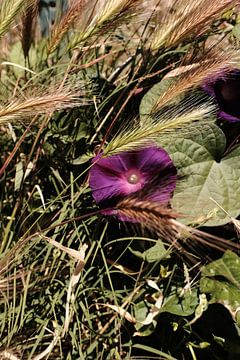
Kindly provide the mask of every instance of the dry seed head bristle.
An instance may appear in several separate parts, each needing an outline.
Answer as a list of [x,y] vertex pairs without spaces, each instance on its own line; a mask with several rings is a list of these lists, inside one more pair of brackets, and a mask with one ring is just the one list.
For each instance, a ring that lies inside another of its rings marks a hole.
[[[139,4],[140,0],[103,0],[105,1],[93,0],[89,1],[85,0],[79,0],[76,2],[72,2],[69,8],[62,18],[59,23],[55,25],[52,31],[48,46],[48,52],[51,53],[57,48],[65,34],[69,31],[72,26],[75,25],[76,34],[71,41],[72,48],[79,42],[98,32],[105,23],[107,26],[103,28],[107,31],[117,27],[117,21],[125,15],[130,15],[133,9],[136,9],[137,4]],[[77,35],[78,31],[80,35]]]
[[103,155],[107,156],[118,153],[122,151],[129,151],[142,148],[144,146],[148,146],[155,142],[158,143],[163,137],[166,141],[167,136],[179,136],[179,131],[186,131],[186,126],[193,124],[191,123],[201,121],[202,124],[209,119],[215,112],[215,107],[210,100],[202,104],[197,103],[195,98],[191,104],[188,98],[188,101],[180,106],[173,112],[166,111],[160,116],[155,118],[149,117],[141,124],[130,129],[124,130],[121,133],[111,140],[104,150]]
[[160,24],[155,33],[150,46],[152,50],[157,50],[160,46],[170,47],[174,46],[191,36],[192,37],[199,36],[205,32],[208,26],[209,26],[216,20],[226,11],[234,7],[239,4],[239,0],[207,0],[197,1],[191,0],[190,2],[185,0],[176,1],[176,2],[165,17],[164,24]]
[[172,241],[176,236],[178,231],[175,226],[172,225],[171,220],[176,218],[179,215],[170,209],[156,202],[148,201],[142,201],[133,197],[122,200],[118,203],[116,208],[119,213],[142,224],[145,227],[155,232],[159,235],[168,237]]
[[57,47],[66,33],[70,30],[71,26],[77,21],[77,19],[81,17],[81,14],[83,9],[87,4],[87,0],[78,0],[74,2],[73,2],[68,9],[59,22],[54,26],[50,36],[50,38],[47,49],[49,53],[52,53]]
[[240,57],[238,52],[230,49],[226,52],[220,50],[214,49],[205,56],[197,63],[192,66],[188,67],[188,70],[179,74],[176,81],[164,92],[156,102],[152,110],[152,113],[156,112],[170,102],[175,98],[180,95],[185,93],[189,90],[195,87],[202,85],[206,81],[221,73],[230,71],[237,66]]
[[120,201],[117,206],[119,210],[123,209],[127,210],[128,209],[134,210],[135,209],[140,211],[140,210],[152,213],[163,218],[165,217],[170,218],[175,218],[180,216],[180,214],[179,213],[175,213],[173,210],[163,206],[157,202],[142,200],[140,200],[133,198],[130,198],[130,197]]
[[76,35],[72,38],[69,46],[73,48],[75,46],[79,43],[87,39],[91,36],[105,36],[116,30],[125,20],[131,18],[135,15],[137,15],[142,12],[142,7],[137,5],[141,5],[141,0],[107,0],[99,1],[95,0],[97,1],[88,2],[89,6],[89,9],[85,8],[81,18],[76,25]]
[[85,105],[86,101],[80,96],[82,96],[81,92],[77,91],[70,91],[67,89],[61,89],[61,91],[58,89],[52,89],[49,93],[25,99],[21,101],[17,99],[12,101],[11,103],[5,106],[0,107],[0,125],[4,124],[8,122],[16,122],[22,119],[25,121],[38,115],[48,114],[55,111],[68,108],[72,108],[78,106]]
[[25,10],[32,6],[35,0],[0,0],[0,37],[4,35],[9,29],[12,24],[15,20],[18,15],[19,15]]
[[224,251],[228,249],[235,251],[240,251],[240,245],[224,239],[185,225],[177,220],[175,219],[180,216],[171,209],[164,207],[157,203],[149,201],[140,201],[136,198],[132,197],[131,198],[123,200],[117,204],[116,209],[120,214],[133,219],[138,222],[144,227],[154,232],[163,239],[167,241],[180,251],[185,251],[182,245],[188,240],[187,244],[190,249],[197,251],[198,245],[201,245],[211,247],[219,251]]
[[38,9],[38,0],[33,0],[32,4],[25,11],[22,20],[22,37],[21,35],[22,46],[25,59],[28,55],[29,50],[34,38],[35,33],[34,32],[34,27],[37,15]]

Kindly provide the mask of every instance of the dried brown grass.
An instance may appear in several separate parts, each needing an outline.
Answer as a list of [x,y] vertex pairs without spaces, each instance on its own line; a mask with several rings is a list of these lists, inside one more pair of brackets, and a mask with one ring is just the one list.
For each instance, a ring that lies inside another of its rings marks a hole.
[[29,50],[33,42],[35,37],[35,33],[34,29],[36,24],[36,20],[38,9],[38,0],[34,0],[33,2],[25,11],[22,18],[22,34],[21,38],[23,51],[25,59],[28,56]]
[[79,106],[86,104],[86,102],[82,95],[81,91],[71,91],[66,88],[61,88],[60,91],[57,87],[57,89],[52,89],[47,93],[32,97],[28,97],[22,101],[17,99],[13,101],[7,105],[0,108],[0,125],[4,124],[8,122],[14,122],[22,120],[25,122],[27,122],[29,118],[33,118],[39,115],[49,114],[54,111]]
[[165,17],[163,24],[159,24],[149,48],[156,51],[160,46],[169,47],[175,46],[182,41],[188,38],[198,37],[202,35],[214,21],[219,19],[222,13],[234,7],[239,4],[239,0],[203,0],[199,1],[191,0],[190,2],[186,0],[181,0],[176,2]]
[[74,24],[82,15],[83,8],[90,2],[86,0],[78,0],[76,1],[71,3],[70,7],[68,9],[64,15],[60,20],[59,22],[55,24],[52,30],[50,38],[48,45],[48,53],[52,53],[57,47],[58,46],[65,35],[70,29]]
[[177,81],[172,84],[160,97],[156,102],[151,112],[159,111],[158,110],[163,107],[177,97],[183,94],[189,90],[201,85],[209,78],[213,78],[223,72],[228,72],[238,65],[237,64],[239,57],[238,52],[229,49],[228,53],[217,49],[213,49],[201,58],[200,61],[193,66],[190,66],[187,71],[184,71],[177,76]]
[[131,198],[125,199],[119,202],[116,207],[119,214],[123,215],[139,223],[144,227],[154,232],[162,239],[169,242],[179,253],[180,257],[182,254],[189,256],[187,249],[189,249],[192,254],[196,254],[204,257],[205,252],[201,253],[200,246],[213,248],[219,251],[223,252],[229,249],[233,251],[240,251],[240,245],[216,236],[209,234],[197,229],[185,225],[177,220],[178,217],[183,217],[183,215],[177,213],[173,210],[155,202],[147,201],[139,201],[136,196]]

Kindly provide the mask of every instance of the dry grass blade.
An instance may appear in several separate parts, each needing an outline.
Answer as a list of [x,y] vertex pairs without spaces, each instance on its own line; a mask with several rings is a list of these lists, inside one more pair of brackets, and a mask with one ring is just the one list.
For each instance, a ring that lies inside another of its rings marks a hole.
[[53,111],[80,106],[87,103],[81,96],[83,95],[79,92],[72,91],[65,89],[61,89],[61,91],[57,89],[56,91],[51,91],[47,94],[29,98],[23,101],[16,100],[12,102],[8,105],[0,108],[0,125],[9,122],[16,122],[22,119],[26,120],[37,115],[52,113]]
[[38,0],[33,0],[33,2],[26,10],[23,16],[22,23],[22,46],[25,59],[28,56],[29,50],[33,41],[34,37],[34,27],[38,9]]
[[70,279],[67,294],[66,308],[65,315],[64,327],[63,330],[62,337],[69,331],[69,327],[71,319],[70,303],[74,300],[75,297],[74,290],[75,289],[77,284],[80,280],[80,276],[85,264],[85,250],[86,252],[88,246],[85,244],[83,244],[81,250],[80,248],[78,258],[80,258],[77,262],[73,273]]
[[87,5],[88,1],[84,0],[79,0],[77,1],[72,3],[67,11],[61,19],[60,22],[55,25],[51,33],[50,42],[49,40],[48,47],[48,52],[51,53],[55,50],[60,43],[62,39],[76,21],[77,19],[81,17],[83,8]]
[[47,241],[58,249],[62,250],[61,251],[66,253],[76,260],[76,265],[73,273],[70,279],[67,293],[67,297],[65,317],[64,325],[63,330],[61,335],[63,338],[68,331],[69,327],[69,325],[71,320],[70,309],[70,304],[71,302],[74,298],[74,290],[80,278],[81,271],[83,270],[85,263],[85,253],[89,245],[85,244],[84,243],[78,251],[64,246],[53,239],[50,238],[46,236],[39,234],[40,238]]
[[239,55],[237,52],[229,50],[228,52],[224,52],[219,50],[213,50],[207,54],[206,58],[203,57],[201,61],[193,66],[190,67],[189,70],[184,72],[179,75],[177,81],[172,84],[169,89],[166,90],[156,102],[152,110],[152,113],[157,112],[161,108],[170,102],[178,96],[183,94],[194,87],[199,86],[205,82],[207,78],[211,78],[224,71],[230,71],[236,66],[239,59]]
[[16,290],[19,293],[21,293],[23,289],[25,281],[25,275],[24,270],[20,270],[13,275],[8,275],[4,277],[1,277],[0,282],[0,299],[2,300],[3,297],[7,295],[8,300],[12,299]]
[[176,45],[183,40],[189,37],[194,37],[199,36],[205,32],[208,26],[212,24],[215,20],[219,18],[223,12],[239,4],[239,0],[205,0],[197,1],[191,0],[191,2],[185,0],[175,1],[175,9],[168,13],[165,20],[165,24],[161,25],[156,31],[150,46],[152,50],[157,50],[160,46],[170,47]]
[[34,234],[33,236],[30,236],[26,238],[22,238],[8,251],[1,257],[0,262],[0,275],[2,275],[10,269],[10,265],[14,263],[14,261],[16,261],[18,260],[17,256],[21,250],[23,250],[26,245],[30,242],[30,240],[36,239],[37,241],[38,237],[38,234]]
[[36,356],[31,359],[35,360],[40,360],[46,358],[51,353],[53,349],[56,345],[60,339],[60,329],[58,327],[57,323],[54,321],[53,320],[54,332],[51,331],[52,335],[53,333],[53,338],[51,342],[46,349]]
[[215,249],[219,251],[224,251],[228,249],[235,251],[240,251],[240,245],[204,232],[194,228],[187,226],[176,220],[179,215],[172,210],[162,206],[158,203],[147,201],[140,201],[136,198],[131,198],[122,200],[117,204],[116,208],[119,213],[138,222],[143,226],[157,233],[161,238],[170,242],[180,253],[185,251],[185,246],[190,249],[193,253],[197,253],[200,257],[202,252],[199,251],[199,245],[207,246]]
[[34,0],[1,0],[0,3],[0,37],[6,33],[18,14],[19,15],[24,9],[27,9],[30,5],[31,7]]

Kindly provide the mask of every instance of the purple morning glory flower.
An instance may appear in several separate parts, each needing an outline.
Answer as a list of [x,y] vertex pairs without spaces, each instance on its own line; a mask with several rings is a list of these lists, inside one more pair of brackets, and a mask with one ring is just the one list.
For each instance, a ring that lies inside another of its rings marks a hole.
[[217,76],[215,76],[204,84],[202,87],[204,91],[214,98],[218,104],[219,110],[218,114],[220,118],[230,122],[236,122],[240,121],[240,69],[235,69],[235,70],[223,72]]
[[[99,155],[94,158],[92,167],[90,170],[90,186],[95,200],[101,207],[106,208],[114,207],[118,201],[125,197],[138,192],[139,199],[144,200],[149,200],[159,202],[163,205],[168,205],[169,202],[176,185],[176,169],[167,153],[164,149],[154,146],[138,150],[126,152],[104,158]],[[111,210],[103,211],[104,214],[116,214],[122,220],[130,220],[118,215],[116,211]]]

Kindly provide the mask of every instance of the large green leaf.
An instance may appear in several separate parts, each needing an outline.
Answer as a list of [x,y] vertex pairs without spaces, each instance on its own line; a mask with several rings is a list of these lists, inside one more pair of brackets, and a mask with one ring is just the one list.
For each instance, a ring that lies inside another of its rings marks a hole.
[[205,221],[205,225],[214,226],[221,225],[230,221],[229,216],[220,209],[217,204],[224,208],[229,215],[234,217],[240,214],[240,148],[238,148],[227,156],[221,159],[223,153],[225,148],[226,141],[224,133],[215,124],[208,124],[201,128],[197,127],[192,133],[183,137],[175,138],[173,143],[167,146],[167,149],[170,153],[174,163],[178,169],[179,179],[173,199],[173,207],[181,213],[187,215],[186,222],[191,223]]
[[[200,288],[202,292],[210,294],[212,303],[218,302],[222,303],[228,307],[233,312],[239,309],[240,303],[240,257],[228,250],[221,258],[205,266],[201,269],[202,275],[200,282]],[[240,324],[240,320],[238,315],[236,318],[239,326]]]

